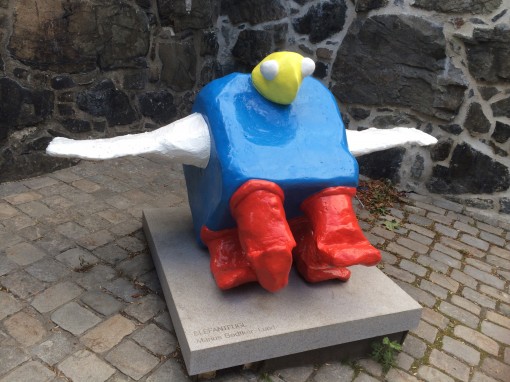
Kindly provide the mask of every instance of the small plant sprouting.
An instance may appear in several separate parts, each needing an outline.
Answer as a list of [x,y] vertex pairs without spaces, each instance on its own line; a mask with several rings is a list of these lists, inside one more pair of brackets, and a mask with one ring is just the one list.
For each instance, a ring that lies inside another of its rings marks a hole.
[[383,222],[383,224],[387,230],[392,231],[394,231],[400,228],[400,223],[395,220],[397,219],[392,219],[391,221],[387,220]]
[[372,350],[373,348],[372,357],[373,359],[382,365],[384,372],[387,372],[394,364],[395,358],[398,353],[402,350],[402,346],[398,342],[394,341],[390,341],[389,337],[384,337],[382,342],[376,342],[372,343]]

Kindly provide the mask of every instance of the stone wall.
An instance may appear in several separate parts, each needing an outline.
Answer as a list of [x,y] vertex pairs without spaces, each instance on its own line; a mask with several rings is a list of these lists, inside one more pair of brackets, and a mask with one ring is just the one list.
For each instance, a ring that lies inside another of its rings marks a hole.
[[374,177],[387,177],[409,190],[441,194],[471,206],[510,214],[510,25],[510,0],[106,0],[0,0],[0,181],[20,178],[74,163],[69,160],[57,160],[44,155],[45,146],[55,135],[79,138],[106,137],[149,129],[168,123],[189,113],[196,92],[210,80],[234,71],[249,71],[262,57],[275,50],[293,50],[313,58],[317,64],[315,76],[323,81],[338,98],[346,124],[352,129],[400,126],[416,127],[437,137],[440,143],[433,148],[393,149],[359,158],[362,173]]

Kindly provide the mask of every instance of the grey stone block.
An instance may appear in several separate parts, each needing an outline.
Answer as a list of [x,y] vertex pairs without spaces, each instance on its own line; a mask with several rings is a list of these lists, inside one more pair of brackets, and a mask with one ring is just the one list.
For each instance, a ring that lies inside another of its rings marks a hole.
[[187,368],[191,375],[262,360],[274,358],[409,330],[417,326],[421,315],[421,307],[377,268],[356,266],[351,268],[352,276],[348,282],[328,282],[313,284],[306,283],[292,270],[289,285],[278,293],[269,293],[256,284],[247,285],[227,291],[217,289],[209,269],[209,255],[196,244],[192,230],[191,217],[187,209],[186,208],[144,210],[144,227]]

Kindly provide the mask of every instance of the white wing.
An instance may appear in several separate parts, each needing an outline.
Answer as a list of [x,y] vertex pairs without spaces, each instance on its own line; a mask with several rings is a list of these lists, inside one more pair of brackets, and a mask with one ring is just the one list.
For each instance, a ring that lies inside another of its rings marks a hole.
[[171,157],[177,162],[205,168],[209,160],[210,150],[210,136],[208,126],[201,114],[196,113],[153,131],[149,132],[103,139],[83,140],[76,140],[58,137],[52,140],[46,150],[49,155],[61,157],[72,157],[76,158],[102,160],[132,155],[137,155],[147,153],[160,153]]
[[346,130],[348,145],[350,152],[355,156],[359,156],[378,151],[380,151],[399,146],[410,145],[429,146],[437,143],[437,139],[430,135],[414,128],[398,127],[390,129],[381,129],[371,128],[361,131]]

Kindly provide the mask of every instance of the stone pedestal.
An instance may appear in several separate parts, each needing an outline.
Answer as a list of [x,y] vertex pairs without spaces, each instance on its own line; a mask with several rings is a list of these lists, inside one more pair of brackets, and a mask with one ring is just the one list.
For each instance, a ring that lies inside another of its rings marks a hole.
[[276,293],[269,293],[255,283],[246,285],[227,291],[217,289],[209,269],[209,253],[196,243],[192,230],[191,216],[187,208],[144,210],[144,228],[189,375],[193,375],[263,360],[284,360],[293,355],[314,359],[313,353],[325,349],[338,350],[342,344],[350,343],[349,348],[355,349],[357,344],[369,344],[372,338],[388,335],[401,340],[407,331],[417,326],[421,315],[421,306],[409,296],[376,267],[352,267],[352,278],[347,282],[332,281],[314,284],[307,283],[293,270],[287,287]]

